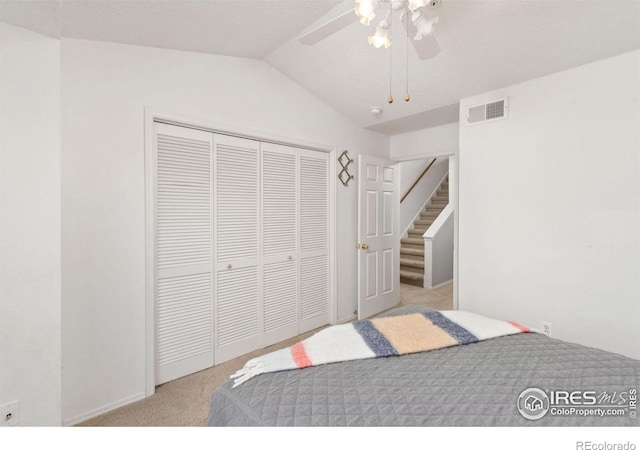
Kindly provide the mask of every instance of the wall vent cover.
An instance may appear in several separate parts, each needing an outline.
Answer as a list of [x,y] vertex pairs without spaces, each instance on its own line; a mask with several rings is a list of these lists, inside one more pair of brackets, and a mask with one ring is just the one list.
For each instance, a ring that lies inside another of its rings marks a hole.
[[502,119],[506,119],[508,107],[507,97],[499,100],[488,103],[475,106],[468,108],[467,119],[467,125]]

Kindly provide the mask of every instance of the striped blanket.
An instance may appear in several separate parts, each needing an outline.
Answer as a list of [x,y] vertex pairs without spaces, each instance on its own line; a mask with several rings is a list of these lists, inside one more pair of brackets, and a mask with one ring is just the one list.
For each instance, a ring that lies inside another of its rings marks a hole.
[[463,311],[428,311],[426,312],[364,320],[329,327],[290,347],[249,360],[244,367],[231,376],[235,387],[260,374],[288,370],[344,361],[378,357],[395,356],[439,349],[472,343],[488,339],[531,331],[518,323],[498,320]]

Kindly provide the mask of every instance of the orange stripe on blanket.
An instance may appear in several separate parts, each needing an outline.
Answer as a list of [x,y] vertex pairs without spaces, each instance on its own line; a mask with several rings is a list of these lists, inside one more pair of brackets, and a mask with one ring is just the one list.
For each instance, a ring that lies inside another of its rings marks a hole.
[[509,323],[523,332],[529,332],[532,331],[528,328],[520,324],[515,322],[510,321],[507,323]]
[[290,347],[292,357],[298,368],[303,368],[312,366],[312,363],[307,354],[303,343],[299,342]]

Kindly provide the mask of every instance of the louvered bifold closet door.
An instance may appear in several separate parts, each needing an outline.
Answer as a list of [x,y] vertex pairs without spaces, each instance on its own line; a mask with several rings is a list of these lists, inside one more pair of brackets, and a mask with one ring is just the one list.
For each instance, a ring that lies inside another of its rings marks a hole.
[[300,247],[299,251],[300,295],[300,334],[329,323],[329,185],[329,161],[327,153],[305,150],[299,150],[299,231]]
[[214,365],[212,280],[213,275],[212,178],[212,156],[213,134],[205,132],[162,124],[155,124],[155,203],[155,239],[156,359],[156,384],[160,384]]
[[263,297],[263,328],[264,332],[262,345],[267,346],[298,335],[298,253],[297,234],[298,221],[297,214],[297,149],[285,146],[261,142],[262,166],[261,183],[262,187]]
[[262,287],[259,281],[262,277],[262,269],[259,263],[260,251],[260,212],[259,192],[260,186],[259,155],[260,143],[256,141],[217,134],[214,137],[215,179],[214,202],[214,232],[216,236],[216,328],[216,364],[244,354],[259,348],[262,331]]

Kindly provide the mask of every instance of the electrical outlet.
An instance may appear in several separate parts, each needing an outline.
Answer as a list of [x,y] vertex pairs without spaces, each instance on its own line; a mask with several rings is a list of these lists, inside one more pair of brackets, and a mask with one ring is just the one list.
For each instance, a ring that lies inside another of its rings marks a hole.
[[552,325],[550,322],[542,321],[542,333],[548,336],[551,336],[552,334]]
[[6,404],[0,405],[0,426],[17,426],[20,422],[20,410],[19,401],[14,401]]

